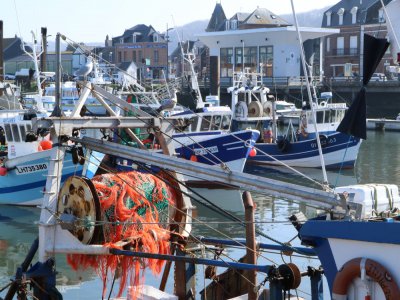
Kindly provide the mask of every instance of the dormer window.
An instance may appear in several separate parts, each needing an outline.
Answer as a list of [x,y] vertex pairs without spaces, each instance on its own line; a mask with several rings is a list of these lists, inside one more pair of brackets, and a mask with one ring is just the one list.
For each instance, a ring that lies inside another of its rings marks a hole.
[[327,26],[331,26],[331,16],[332,12],[331,11],[327,11],[329,12],[326,12],[327,24]]
[[136,39],[136,34],[133,34],[132,37],[132,43],[136,43],[137,42]]
[[225,25],[225,30],[229,30],[230,28],[230,21],[228,20],[226,20]]
[[343,16],[345,11],[344,8],[340,8],[337,13],[339,17],[339,25],[343,25]]
[[255,17],[257,19],[261,19],[261,16],[256,14]]
[[276,19],[278,17],[275,15],[270,15],[271,19]]
[[159,41],[159,37],[158,34],[154,34],[153,37],[153,42],[158,42]]
[[381,9],[383,8],[379,9],[378,14],[379,20],[378,18],[379,22],[379,23],[383,23],[385,22],[385,18],[383,9]]
[[231,20],[231,28],[232,30],[236,30],[237,28],[237,20]]
[[351,11],[352,17],[352,24],[356,24],[357,20],[357,14],[358,8],[359,7],[355,6],[351,9],[350,13]]
[[119,40],[120,44],[123,44],[124,40],[123,42],[123,38],[120,38]]

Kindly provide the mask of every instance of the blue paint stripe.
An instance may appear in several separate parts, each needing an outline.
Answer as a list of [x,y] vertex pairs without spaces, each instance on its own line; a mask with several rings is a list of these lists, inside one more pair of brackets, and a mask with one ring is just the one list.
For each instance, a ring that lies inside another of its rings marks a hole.
[[[39,180],[41,181],[36,181],[28,184],[16,185],[15,185],[11,187],[1,188],[0,190],[0,194],[4,194],[11,193],[20,192],[37,188],[44,187],[45,187],[46,183],[46,180]],[[63,174],[61,179],[62,183],[67,178],[74,175],[79,176],[81,175],[81,170],[77,172],[72,172],[67,174]]]

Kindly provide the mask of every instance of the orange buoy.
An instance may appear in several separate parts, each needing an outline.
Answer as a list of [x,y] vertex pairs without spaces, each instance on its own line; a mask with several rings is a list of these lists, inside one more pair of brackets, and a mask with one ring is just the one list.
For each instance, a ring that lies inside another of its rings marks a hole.
[[6,176],[7,174],[7,168],[3,167],[0,167],[0,176]]
[[197,156],[193,154],[192,156],[191,154],[190,160],[196,162],[198,162],[198,160]]
[[252,148],[249,153],[250,158],[251,157],[255,157],[257,154],[257,152],[255,148]]
[[48,140],[42,140],[40,143],[40,148],[41,146],[42,150],[47,150],[52,149],[52,141]]

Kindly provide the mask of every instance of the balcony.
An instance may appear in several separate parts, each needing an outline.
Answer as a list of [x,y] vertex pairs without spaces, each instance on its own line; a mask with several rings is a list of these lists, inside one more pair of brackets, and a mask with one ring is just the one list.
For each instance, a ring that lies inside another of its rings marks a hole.
[[359,49],[360,48],[337,48],[335,49],[331,49],[331,50],[326,52],[326,56],[357,56],[360,54]]

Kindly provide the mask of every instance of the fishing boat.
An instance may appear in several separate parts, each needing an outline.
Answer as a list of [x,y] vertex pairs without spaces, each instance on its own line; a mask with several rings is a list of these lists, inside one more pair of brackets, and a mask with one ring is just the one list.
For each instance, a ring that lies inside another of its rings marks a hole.
[[[214,97],[207,97],[205,102],[202,97],[193,65],[194,53],[185,53],[184,57],[191,67],[193,73],[192,80],[192,88],[196,96],[196,109],[192,110],[183,108],[176,103],[176,91],[175,87],[167,87],[168,95],[173,94],[174,96],[164,102],[157,99],[153,93],[146,93],[143,88],[136,84],[136,92],[126,92],[135,96],[135,102],[128,101],[135,109],[139,109],[151,115],[161,115],[174,129],[171,136],[176,156],[188,160],[194,160],[209,165],[219,165],[228,170],[243,171],[247,158],[255,153],[254,146],[259,137],[259,131],[245,129],[232,131],[231,125],[232,121],[232,112],[230,108],[217,105],[219,101]],[[118,170],[130,170],[138,168],[135,162],[124,159],[117,159]],[[143,139],[150,148],[159,150],[160,146],[154,134],[145,133]],[[187,185],[201,187],[205,182],[194,177],[186,178]],[[207,187],[212,187],[211,183],[207,183]],[[214,186],[220,186],[216,182]]]
[[[55,96],[42,96],[42,77],[38,67],[38,57],[41,53],[36,53],[36,39],[34,33],[32,32],[34,43],[32,48],[34,53],[25,52],[33,59],[35,67],[37,88],[39,92],[26,96],[23,106],[22,104],[19,109],[12,109],[0,110],[0,133],[2,152],[0,168],[0,204],[21,205],[29,206],[38,205],[42,202],[43,194],[46,193],[46,179],[50,162],[53,159],[51,150],[53,146],[50,135],[50,128],[44,128],[40,130],[35,130],[34,125],[34,119],[48,117],[54,111],[55,105]],[[65,168],[60,175],[63,181],[68,177],[75,174],[86,174],[90,179],[96,172],[98,165],[91,163],[84,166],[80,164],[73,164],[74,160],[79,160],[78,155],[84,156],[84,150],[80,147],[71,146],[63,157],[56,158],[63,160],[65,164]],[[101,160],[103,156],[99,153],[90,153],[90,159]],[[73,152],[75,152],[75,158],[73,159]],[[90,135],[88,130],[86,134]]]
[[[326,168],[352,168],[356,160],[361,141],[357,138],[335,131],[346,113],[347,107],[345,103],[332,103],[331,99],[332,93],[325,93],[319,101],[312,102],[313,107],[304,103],[300,115],[294,116],[298,119],[295,123],[290,122],[284,133],[278,134],[276,123],[277,118],[274,97],[271,95],[256,97],[254,91],[263,90],[262,79],[255,80],[251,78],[260,78],[261,74],[247,73],[239,73],[235,85],[227,90],[232,93],[232,108],[239,116],[239,110],[244,111],[246,121],[242,123],[247,127],[256,128],[262,132],[261,138],[256,144],[256,155],[248,159],[248,164],[271,165],[287,165],[291,167],[302,167],[321,168],[321,161],[316,136],[318,135],[321,141],[322,150]],[[233,119],[239,121],[244,117],[238,117]],[[297,129],[293,123],[299,124]],[[239,100],[241,96],[243,101]]]

